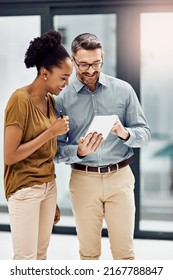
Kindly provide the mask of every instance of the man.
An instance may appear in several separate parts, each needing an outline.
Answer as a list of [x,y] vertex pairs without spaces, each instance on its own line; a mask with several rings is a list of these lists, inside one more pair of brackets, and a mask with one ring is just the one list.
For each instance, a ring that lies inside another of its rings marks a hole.
[[[113,259],[134,259],[133,237],[134,229],[135,206],[134,201],[134,176],[129,165],[132,161],[133,153],[133,147],[140,147],[148,143],[150,136],[150,130],[147,124],[145,117],[135,93],[131,86],[126,82],[106,75],[101,72],[103,61],[103,52],[102,45],[98,38],[94,35],[89,33],[85,33],[76,37],[72,43],[72,57],[76,72],[76,76],[69,86],[67,86],[56,100],[57,111],[62,110],[64,115],[69,115],[70,124],[69,122],[70,129],[67,136],[57,138],[59,146],[56,161],[64,161],[72,167],[70,182],[70,191],[73,211],[76,223],[76,227],[80,248],[80,258],[84,260],[94,260],[99,259],[101,252],[101,234],[103,218],[105,218],[107,226],[111,250]],[[98,132],[89,134],[85,137],[86,132],[95,115],[114,115],[118,115],[108,137],[104,140]]]

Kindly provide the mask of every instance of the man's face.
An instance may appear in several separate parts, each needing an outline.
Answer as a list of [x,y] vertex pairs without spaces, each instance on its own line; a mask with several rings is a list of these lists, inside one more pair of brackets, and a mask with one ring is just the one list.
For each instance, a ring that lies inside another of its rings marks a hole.
[[103,53],[101,49],[89,50],[81,49],[80,48],[74,56],[73,55],[73,60],[77,75],[77,76],[81,82],[88,86],[89,89],[95,89],[96,84],[100,74],[103,61]]

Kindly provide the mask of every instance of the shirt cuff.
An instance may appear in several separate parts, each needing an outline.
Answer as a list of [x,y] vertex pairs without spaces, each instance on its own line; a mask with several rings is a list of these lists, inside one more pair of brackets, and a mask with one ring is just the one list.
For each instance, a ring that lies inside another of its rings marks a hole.
[[84,157],[80,156],[77,155],[78,145],[73,145],[75,146],[70,145],[70,147],[66,149],[68,150],[66,151],[70,160],[70,163],[73,163],[80,162],[85,156]]
[[135,138],[135,136],[132,129],[131,128],[127,128],[125,129],[129,132],[129,136],[130,135],[128,139],[123,141],[125,145],[130,146],[131,146]]

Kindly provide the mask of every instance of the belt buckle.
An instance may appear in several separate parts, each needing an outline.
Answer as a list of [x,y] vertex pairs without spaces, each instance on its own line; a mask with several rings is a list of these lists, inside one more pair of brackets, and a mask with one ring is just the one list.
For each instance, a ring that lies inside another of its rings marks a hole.
[[[104,167],[98,167],[98,173],[101,174],[102,174],[101,169],[102,168],[106,168]],[[107,166],[108,171],[107,172],[108,173],[112,172],[111,171],[110,166]],[[104,173],[104,172],[103,171],[103,173]],[[105,172],[105,173],[106,173],[106,172]]]
[[101,174],[101,167],[98,167],[98,173]]

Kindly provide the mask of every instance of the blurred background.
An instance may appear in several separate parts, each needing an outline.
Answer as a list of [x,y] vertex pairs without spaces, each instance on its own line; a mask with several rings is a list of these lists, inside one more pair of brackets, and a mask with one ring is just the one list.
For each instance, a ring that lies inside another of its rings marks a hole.
[[[21,87],[32,81],[36,75],[36,69],[25,69],[24,56],[30,40],[51,29],[59,30],[63,39],[63,44],[70,53],[70,45],[75,36],[81,33],[88,32],[96,34],[103,43],[104,51],[103,73],[125,80],[131,84],[136,92],[146,116],[152,132],[152,138],[148,146],[139,150],[135,148],[135,160],[132,166],[136,179],[135,193],[136,207],[135,238],[173,240],[173,115],[172,105],[173,101],[173,1],[144,1],[140,0],[136,1],[131,0],[113,1],[92,0],[87,1],[77,0],[50,1],[18,0],[0,0],[0,114],[1,118],[0,127],[0,231],[9,232],[8,211],[3,188],[3,133],[4,109],[10,96],[16,88]],[[75,225],[71,209],[68,187],[70,172],[70,167],[64,164],[56,164],[56,168],[58,191],[58,203],[61,209],[62,217],[60,225],[54,226],[53,233],[75,234]],[[104,225],[103,236],[107,236],[106,225]]]

